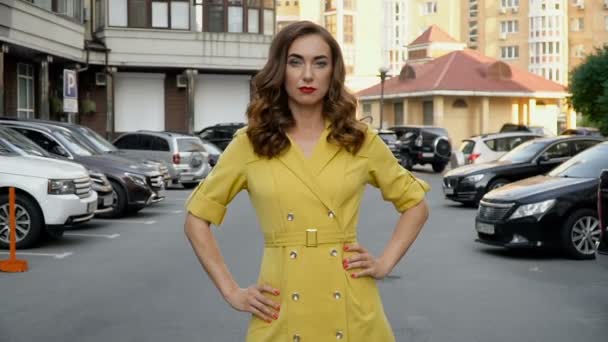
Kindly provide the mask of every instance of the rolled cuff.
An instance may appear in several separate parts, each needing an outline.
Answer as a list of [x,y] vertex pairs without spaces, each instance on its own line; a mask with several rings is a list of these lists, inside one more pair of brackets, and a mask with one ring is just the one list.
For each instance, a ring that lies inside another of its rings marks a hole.
[[186,207],[186,210],[195,216],[199,218],[210,222],[217,226],[221,225],[225,216],[227,208],[223,205],[212,200],[206,197],[200,196],[194,196],[189,202]]
[[430,185],[426,182],[415,177],[414,176],[413,180],[405,191],[405,193],[401,200],[397,203],[395,203],[395,207],[400,214],[411,208],[417,205],[424,199],[426,192],[430,191]]

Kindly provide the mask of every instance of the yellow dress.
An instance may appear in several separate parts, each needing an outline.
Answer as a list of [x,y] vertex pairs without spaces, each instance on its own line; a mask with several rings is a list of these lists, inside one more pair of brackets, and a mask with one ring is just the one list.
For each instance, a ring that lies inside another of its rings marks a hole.
[[211,173],[193,192],[186,205],[189,212],[218,226],[222,223],[228,204],[240,190],[247,190],[258,217],[265,243],[258,283],[266,283],[282,291],[279,296],[267,296],[281,304],[279,319],[270,324],[252,315],[250,322],[246,342],[326,342],[339,340],[353,342],[387,342],[396,341],[384,312],[375,279],[369,277],[351,278],[349,271],[343,269],[342,260],[351,254],[343,251],[343,244],[355,242],[360,202],[367,183],[380,189],[384,199],[392,202],[398,211],[402,212],[419,203],[429,189],[428,185],[401,167],[388,148],[375,131],[368,129],[363,147],[356,156],[327,141],[328,124],[310,158],[306,158],[299,147],[291,140],[291,146],[280,156],[270,159],[256,156],[244,129],[238,131]]

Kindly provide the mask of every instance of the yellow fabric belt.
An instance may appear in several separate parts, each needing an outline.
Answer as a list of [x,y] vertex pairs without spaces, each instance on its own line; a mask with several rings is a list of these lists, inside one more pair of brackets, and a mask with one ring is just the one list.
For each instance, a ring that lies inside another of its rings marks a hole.
[[271,234],[265,234],[265,247],[280,247],[295,246],[316,247],[322,244],[345,243],[350,243],[356,241],[356,234],[353,232],[345,232],[333,230],[328,230],[306,229],[308,230],[297,232],[274,232]]

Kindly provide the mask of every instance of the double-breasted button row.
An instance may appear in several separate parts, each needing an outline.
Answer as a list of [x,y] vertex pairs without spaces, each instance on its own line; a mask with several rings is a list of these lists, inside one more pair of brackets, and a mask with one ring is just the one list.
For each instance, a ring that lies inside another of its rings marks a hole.
[[[289,212],[286,217],[287,221],[294,221],[295,217],[295,214],[291,212]],[[327,214],[330,219],[334,219],[336,216],[336,214],[331,210],[329,210]]]
[[[336,332],[335,336],[337,340],[340,340],[344,338],[344,334],[343,331],[340,330]],[[297,333],[293,335],[293,342],[302,342],[301,336]]]

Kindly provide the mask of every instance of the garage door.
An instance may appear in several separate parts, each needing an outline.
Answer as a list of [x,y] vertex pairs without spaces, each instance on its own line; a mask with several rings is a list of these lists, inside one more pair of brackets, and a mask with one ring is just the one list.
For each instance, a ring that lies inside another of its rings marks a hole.
[[139,73],[117,73],[115,79],[115,130],[118,132],[124,132],[140,130],[164,130],[165,126],[164,82],[165,74]]
[[246,122],[246,110],[250,97],[250,76],[244,75],[225,75],[203,74],[197,76],[196,82],[195,99],[195,132],[203,128],[217,123],[232,122]]

